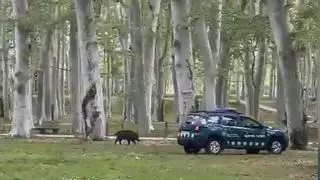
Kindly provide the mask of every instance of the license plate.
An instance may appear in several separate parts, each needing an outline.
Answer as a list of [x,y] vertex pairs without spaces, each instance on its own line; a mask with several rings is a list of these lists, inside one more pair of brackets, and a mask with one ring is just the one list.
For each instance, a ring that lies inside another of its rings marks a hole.
[[186,131],[181,131],[180,136],[183,137],[190,137],[190,132]]

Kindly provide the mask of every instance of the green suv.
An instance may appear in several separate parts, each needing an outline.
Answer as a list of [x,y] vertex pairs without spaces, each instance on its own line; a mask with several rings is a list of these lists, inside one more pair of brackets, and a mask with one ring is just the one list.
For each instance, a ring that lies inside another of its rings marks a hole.
[[184,151],[188,154],[194,154],[199,152],[203,147],[208,154],[218,154],[225,149],[245,149],[250,154],[257,154],[261,150],[266,150],[274,154],[281,154],[288,146],[288,139],[283,129],[274,128],[266,126],[251,118],[242,114],[236,113],[190,113],[182,123],[179,129],[177,140],[179,145],[184,146]]

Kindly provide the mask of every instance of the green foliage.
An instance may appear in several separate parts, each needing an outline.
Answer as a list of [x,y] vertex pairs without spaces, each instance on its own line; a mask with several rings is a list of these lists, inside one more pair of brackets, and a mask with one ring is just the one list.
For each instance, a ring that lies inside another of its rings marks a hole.
[[291,15],[291,23],[292,23],[294,27],[291,37],[293,38],[295,46],[300,45],[300,50],[302,46],[306,47],[306,45],[310,44],[315,47],[319,48],[320,46],[320,19],[319,6],[318,6],[313,2],[311,2],[303,6],[296,12],[292,14]]

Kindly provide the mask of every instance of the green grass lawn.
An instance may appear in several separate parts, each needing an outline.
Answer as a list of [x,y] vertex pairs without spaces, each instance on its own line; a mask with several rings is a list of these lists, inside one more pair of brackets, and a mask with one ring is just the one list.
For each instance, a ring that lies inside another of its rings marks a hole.
[[217,156],[211,155],[186,155],[178,145],[147,143],[149,142],[140,142],[139,145],[115,145],[110,142],[94,142],[81,144],[76,140],[26,140],[0,139],[0,180],[14,180],[38,180],[42,179],[47,180],[72,179],[111,180],[140,180],[144,179],[161,180],[210,180],[214,179],[221,180],[270,180],[274,179],[281,180],[312,180],[316,179],[315,175],[316,169],[316,152],[300,151],[289,151],[285,152],[281,155],[270,155],[266,154],[254,155],[246,155],[241,151],[229,151]]

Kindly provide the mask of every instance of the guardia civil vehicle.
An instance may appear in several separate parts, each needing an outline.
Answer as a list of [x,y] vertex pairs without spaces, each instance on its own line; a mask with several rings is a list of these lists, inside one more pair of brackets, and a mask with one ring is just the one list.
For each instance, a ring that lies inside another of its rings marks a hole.
[[218,154],[225,149],[245,149],[248,154],[257,154],[262,150],[266,150],[271,153],[276,154],[281,154],[288,146],[288,139],[284,130],[264,125],[257,121],[236,111],[202,111],[188,114],[186,118],[182,123],[178,131],[178,135],[177,140],[179,145],[183,147],[186,154],[197,154],[203,147],[208,154]]

